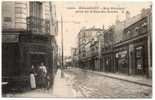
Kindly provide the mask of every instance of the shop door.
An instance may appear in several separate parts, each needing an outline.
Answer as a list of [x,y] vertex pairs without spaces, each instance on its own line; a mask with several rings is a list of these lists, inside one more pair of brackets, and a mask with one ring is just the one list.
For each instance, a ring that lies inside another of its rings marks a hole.
[[136,49],[136,56],[135,54],[136,58],[136,74],[144,74],[144,53],[143,55],[144,51],[143,53],[143,47],[142,46],[136,47],[135,51]]

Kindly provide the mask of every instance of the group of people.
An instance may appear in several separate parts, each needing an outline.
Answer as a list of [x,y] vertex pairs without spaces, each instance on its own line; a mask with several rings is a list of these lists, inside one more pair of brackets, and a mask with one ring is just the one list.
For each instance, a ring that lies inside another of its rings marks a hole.
[[44,89],[48,89],[50,80],[50,76],[45,65],[43,64],[45,63],[41,63],[40,66],[34,66],[33,64],[30,72],[30,83],[31,89],[41,88]]

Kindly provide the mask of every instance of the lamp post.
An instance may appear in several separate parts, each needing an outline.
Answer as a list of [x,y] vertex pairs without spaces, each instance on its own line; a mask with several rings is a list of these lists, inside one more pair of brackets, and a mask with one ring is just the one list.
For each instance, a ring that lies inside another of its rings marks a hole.
[[57,21],[61,23],[61,46],[62,50],[61,51],[62,55],[61,60],[62,61],[61,64],[61,77],[64,77],[63,68],[64,70],[64,49],[63,40],[64,42],[63,35],[63,23],[69,23],[80,24],[80,22],[76,21],[63,21],[62,15],[61,17],[61,21]]
[[61,71],[61,77],[64,77],[63,70],[64,65],[63,62],[64,64],[63,55],[64,57],[63,52],[64,54],[63,47],[63,20],[61,15],[61,40],[62,52],[62,56],[61,60],[62,58]]
[[98,61],[99,70],[101,70],[101,33],[98,33],[98,57],[99,61],[98,59],[99,63]]

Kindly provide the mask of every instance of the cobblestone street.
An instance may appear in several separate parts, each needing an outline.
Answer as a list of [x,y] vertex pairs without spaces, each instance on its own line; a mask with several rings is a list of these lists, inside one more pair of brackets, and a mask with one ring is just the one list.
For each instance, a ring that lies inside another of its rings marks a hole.
[[90,73],[92,72],[85,71],[78,69],[70,69],[72,70],[67,70],[66,73],[71,75],[74,76],[73,82],[74,80],[73,87],[76,91],[77,93],[79,90],[83,97],[100,97],[109,98],[107,97],[114,98],[126,98],[131,97],[135,98],[151,97],[152,91],[151,87],[148,87],[137,84],[132,83],[120,80],[110,78],[102,76],[100,76]]
[[97,75],[91,72],[79,69],[78,69],[72,68],[74,69],[65,69],[64,72],[64,77],[61,77],[61,70],[58,70],[56,77],[55,77],[53,89],[48,90],[50,91],[38,89],[23,93],[13,94],[7,94],[6,97],[66,97],[71,98],[75,97],[82,98],[130,98],[150,98],[152,94],[152,88],[150,87],[144,86],[137,84],[124,81],[110,78],[102,76]]

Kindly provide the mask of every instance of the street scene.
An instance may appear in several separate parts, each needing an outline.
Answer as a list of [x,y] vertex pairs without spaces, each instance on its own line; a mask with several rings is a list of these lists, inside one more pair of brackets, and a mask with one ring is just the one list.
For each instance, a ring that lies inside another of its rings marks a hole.
[[150,98],[152,94],[151,88],[153,88],[151,86],[147,85],[142,85],[137,83],[125,81],[125,80],[114,79],[103,75],[95,74],[93,72],[89,71],[82,70],[77,68],[72,68],[74,69],[70,69],[64,70],[64,76],[62,79],[61,74],[61,70],[58,70],[54,81],[53,89],[51,89],[47,91],[38,89],[21,93],[6,94],[7,97],[42,97],[46,98],[53,97],[51,98],[59,97],[76,98],[74,97],[81,98],[130,98]]
[[82,1],[2,1],[2,25],[1,23],[2,30],[2,80],[1,84],[2,88],[2,97],[5,98],[152,98],[152,55],[152,2],[148,1],[142,2],[104,1],[94,1],[90,2]]

